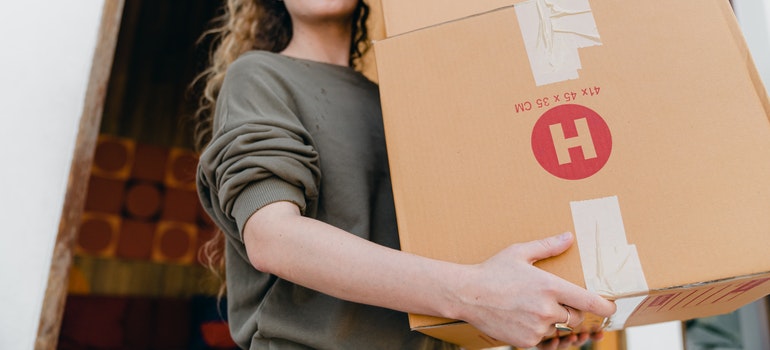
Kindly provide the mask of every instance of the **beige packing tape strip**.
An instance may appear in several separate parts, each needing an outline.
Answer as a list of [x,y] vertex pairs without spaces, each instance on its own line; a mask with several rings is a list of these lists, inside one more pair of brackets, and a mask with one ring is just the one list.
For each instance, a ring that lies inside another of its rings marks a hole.
[[578,70],[582,67],[578,53],[579,48],[602,45],[588,0],[531,0],[522,3],[516,4],[515,9],[535,80],[537,86],[578,78]]
[[578,246],[587,289],[615,301],[619,311],[609,319],[608,330],[622,329],[633,311],[643,302],[649,289],[635,245],[628,243],[617,196],[573,202],[570,203]]

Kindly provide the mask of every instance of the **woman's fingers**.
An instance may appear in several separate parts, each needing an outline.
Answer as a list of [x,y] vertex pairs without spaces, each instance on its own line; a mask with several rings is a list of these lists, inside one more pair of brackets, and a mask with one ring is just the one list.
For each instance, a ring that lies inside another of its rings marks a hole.
[[522,243],[515,245],[516,249],[520,251],[524,259],[530,263],[559,255],[568,249],[572,244],[574,240],[574,236],[571,233],[567,232],[562,234],[548,237],[543,239]]
[[563,305],[566,313],[563,321],[558,322],[564,324],[571,328],[575,328],[579,326],[583,322],[584,318],[583,312],[577,309],[570,307],[566,305]]
[[[597,315],[601,317],[608,317],[615,313],[616,308],[614,304],[598,295],[566,281],[560,279],[556,288],[560,293],[560,302],[566,305],[570,305],[579,310],[583,310]],[[559,255],[568,249],[574,243],[574,234],[567,232],[562,234],[515,245],[515,249],[521,252],[525,260],[531,263],[541,260]]]

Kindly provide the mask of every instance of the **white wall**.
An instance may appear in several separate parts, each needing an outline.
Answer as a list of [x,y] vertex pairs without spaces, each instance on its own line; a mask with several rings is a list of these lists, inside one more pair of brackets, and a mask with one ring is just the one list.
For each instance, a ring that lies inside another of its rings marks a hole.
[[770,3],[766,0],[733,0],[734,8],[750,50],[764,83],[767,88],[770,83]]
[[680,350],[684,349],[684,341],[681,322],[670,322],[627,328],[626,335],[627,350],[647,350],[651,349],[660,350]]
[[55,240],[68,179],[70,164],[93,56],[104,0],[51,1],[1,1],[0,6],[0,116],[3,120],[0,129],[0,181],[2,188],[0,195],[0,300],[3,304],[0,319],[0,349],[33,349]]

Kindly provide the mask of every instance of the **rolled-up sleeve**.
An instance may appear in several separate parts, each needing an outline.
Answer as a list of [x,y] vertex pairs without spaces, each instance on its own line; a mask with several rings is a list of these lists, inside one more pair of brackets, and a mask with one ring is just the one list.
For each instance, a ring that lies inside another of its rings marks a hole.
[[289,86],[269,67],[265,67],[261,62],[247,59],[239,59],[230,67],[219,95],[214,118],[212,140],[201,154],[198,170],[198,189],[204,209],[222,226],[234,226],[238,231],[230,233],[241,239],[244,224],[253,213],[263,206],[276,201],[289,201],[298,205],[304,213],[308,207],[318,196],[320,177],[319,159],[311,138],[301,121],[293,104]]

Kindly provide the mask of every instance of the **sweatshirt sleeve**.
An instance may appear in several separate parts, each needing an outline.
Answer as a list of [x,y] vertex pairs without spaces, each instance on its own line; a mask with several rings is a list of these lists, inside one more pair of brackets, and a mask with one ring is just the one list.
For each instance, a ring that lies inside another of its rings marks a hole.
[[198,191],[204,208],[220,226],[230,227],[238,231],[229,233],[241,240],[244,223],[259,208],[275,201],[289,201],[298,205],[304,213],[309,203],[318,197],[320,178],[319,159],[309,134],[301,122],[288,85],[275,70],[254,57],[246,57],[238,60],[231,65],[219,94],[213,124],[213,138],[201,155],[198,170]]

